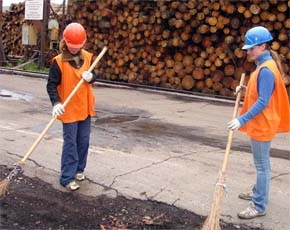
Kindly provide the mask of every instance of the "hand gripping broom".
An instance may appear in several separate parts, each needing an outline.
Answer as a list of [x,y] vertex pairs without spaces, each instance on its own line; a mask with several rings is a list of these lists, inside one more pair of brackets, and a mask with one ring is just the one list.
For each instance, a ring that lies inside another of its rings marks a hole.
[[[227,146],[226,147],[222,168],[219,177],[218,181],[216,184],[213,199],[210,213],[202,227],[202,230],[220,230],[220,224],[219,224],[221,204],[223,196],[224,191],[226,187],[225,183],[226,177],[225,179],[226,169],[227,165],[231,147],[233,136],[234,131],[233,130],[229,130]],[[240,90],[237,95],[233,115],[233,119],[237,117],[240,102],[241,96],[241,90]],[[240,86],[242,86],[244,81],[245,76],[244,72],[241,76],[240,82]]]
[[[49,129],[56,120],[58,116],[53,116],[50,121],[44,129],[24,156],[18,163],[16,163],[14,168],[5,179],[0,182],[0,198],[4,197],[8,189],[10,183],[14,177],[15,177],[23,172],[22,166],[26,161],[43,138]],[[71,99],[75,94],[80,87],[84,82],[84,79],[81,79],[66,99],[63,104],[64,107],[68,104]],[[91,72],[104,55],[108,48],[104,47],[100,53],[94,61],[90,67],[88,71]]]

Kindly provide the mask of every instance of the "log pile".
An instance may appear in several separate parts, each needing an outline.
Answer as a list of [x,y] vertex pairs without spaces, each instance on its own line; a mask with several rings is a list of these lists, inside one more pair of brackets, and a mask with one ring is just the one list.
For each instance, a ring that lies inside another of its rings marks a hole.
[[3,17],[2,31],[1,31],[3,41],[4,51],[6,56],[23,56],[24,52],[24,50],[22,44],[22,25],[24,21],[24,13],[25,7],[24,3],[21,3],[17,4],[11,4],[11,5],[8,11],[4,12],[3,13],[2,17]]
[[[36,31],[41,31],[41,21],[39,20],[34,21],[30,20],[29,22],[25,21],[25,2],[21,2],[17,4],[11,4],[8,11],[3,12],[2,17],[3,21],[2,22],[2,29],[0,35],[2,35],[4,50],[6,57],[17,58],[23,58],[25,52],[25,48],[22,44],[22,27],[25,22],[28,25],[32,25]],[[62,5],[56,4],[51,4],[50,11],[50,16],[53,18],[58,20],[61,25],[61,22],[59,14],[61,9],[62,9]],[[34,55],[36,51],[40,51],[40,34],[38,33],[37,41],[38,45],[31,45],[27,46],[29,54],[27,55],[31,56]],[[47,40],[47,51],[49,42]],[[47,55],[48,59],[51,56]],[[49,63],[49,60],[44,61]]]
[[88,41],[87,48],[94,52],[106,44],[109,48],[103,71],[107,79],[142,84],[146,84],[175,89],[195,91],[205,93],[232,96],[235,88],[239,81],[242,71],[248,75],[255,67],[254,63],[247,59],[246,52],[241,50],[244,40],[244,33],[254,25],[262,25],[269,28],[275,39],[271,47],[285,57],[284,66],[286,72],[285,81],[289,92],[290,76],[289,67],[290,53],[289,48],[290,42],[287,32],[290,28],[290,20],[287,16],[288,5],[286,1],[271,0],[267,1],[258,0],[252,1],[243,0],[239,1],[227,1],[223,0],[217,1],[208,0],[200,1],[195,0],[179,1],[156,1],[104,0],[92,1],[86,0],[84,1],[69,1],[68,15],[74,16],[69,20],[76,20],[86,27],[88,34]]
[[[246,52],[241,50],[244,40],[244,34],[250,28],[257,25],[267,26],[274,38],[271,47],[284,57],[283,66],[286,74],[284,78],[287,89],[290,96],[290,71],[289,67],[290,53],[290,41],[289,37],[290,23],[288,12],[290,5],[290,1],[267,0],[255,0],[251,1],[245,0],[236,1],[220,0],[188,0],[184,1],[170,0],[152,0],[148,1],[140,0],[68,0],[68,6],[67,23],[71,21],[78,21],[86,28],[88,35],[88,41],[85,48],[96,54],[105,45],[110,48],[102,62],[101,69],[106,79],[110,80],[164,87],[174,89],[191,91],[226,96],[232,96],[235,88],[239,81],[242,72],[246,72],[247,77],[256,65],[247,57]],[[3,36],[5,50],[20,55],[11,48],[21,44],[21,20],[22,14],[13,17],[14,13],[4,19],[4,30],[15,35]]]

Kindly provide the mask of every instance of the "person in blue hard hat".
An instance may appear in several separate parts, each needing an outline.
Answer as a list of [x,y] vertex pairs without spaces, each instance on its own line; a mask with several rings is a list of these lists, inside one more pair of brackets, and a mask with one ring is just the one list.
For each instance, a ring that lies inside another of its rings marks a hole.
[[[234,130],[239,129],[244,132],[250,137],[254,163],[256,170],[256,181],[251,191],[239,194],[239,198],[247,200],[251,200],[250,205],[244,210],[238,213],[238,217],[244,219],[249,219],[265,215],[267,208],[269,196],[270,180],[270,152],[271,142],[274,138],[276,133],[285,132],[290,132],[290,112],[288,96],[285,85],[282,79],[283,70],[281,65],[281,61],[277,52],[271,50],[269,42],[273,41],[273,37],[267,28],[261,26],[257,26],[247,31],[245,37],[245,43],[242,49],[247,50],[247,54],[257,63],[257,68],[251,75],[246,88],[244,103],[239,117],[228,122],[228,128]],[[236,92],[240,91],[242,87],[238,86]]]

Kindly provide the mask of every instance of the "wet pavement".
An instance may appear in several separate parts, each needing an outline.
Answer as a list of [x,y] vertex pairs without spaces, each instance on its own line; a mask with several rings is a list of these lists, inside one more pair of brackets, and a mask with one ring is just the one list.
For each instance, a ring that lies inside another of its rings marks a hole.
[[[125,87],[111,87],[105,84],[96,84],[95,88],[97,117],[92,120],[91,145],[86,173],[88,180],[81,186],[80,193],[93,196],[104,194],[111,196],[121,195],[141,199],[147,199],[165,202],[194,212],[201,215],[208,215],[212,199],[214,187],[223,158],[228,134],[226,123],[231,119],[234,102],[221,99],[208,98],[205,100],[199,97],[181,95],[173,93],[158,92],[142,89],[137,90]],[[247,206],[247,202],[237,199],[238,192],[246,189],[255,180],[255,173],[250,152],[249,140],[244,134],[237,132],[234,137],[230,159],[227,172],[227,183],[228,191],[223,202],[221,218],[228,222],[246,224],[250,226],[268,229],[287,229],[289,225],[290,201],[290,170],[289,166],[290,152],[289,146],[290,134],[279,134],[272,144],[272,181],[269,208],[267,216],[248,221],[239,220],[236,216],[237,212]],[[0,107],[1,111],[0,128],[1,149],[0,154],[2,164],[11,165],[20,159],[50,120],[51,106],[46,93],[46,83],[44,79],[29,78],[16,75],[8,75],[0,74]],[[57,121],[49,131],[47,135],[31,156],[25,168],[25,174],[38,177],[43,180],[50,183],[58,189],[62,189],[58,183],[62,137],[61,124]]]

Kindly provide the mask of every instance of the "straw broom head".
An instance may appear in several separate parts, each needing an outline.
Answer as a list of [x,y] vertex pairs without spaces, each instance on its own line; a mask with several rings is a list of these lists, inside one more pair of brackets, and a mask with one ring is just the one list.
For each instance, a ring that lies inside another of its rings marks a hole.
[[6,194],[7,193],[10,182],[6,177],[5,179],[0,182],[0,199],[4,198],[4,197]]
[[210,213],[202,227],[202,230],[221,230],[220,223],[219,225],[220,217],[220,213],[222,200],[224,193],[225,186],[224,181],[225,181],[223,176],[222,175],[219,179],[219,182],[217,183],[215,188],[213,200]]
[[8,190],[9,185],[12,179],[18,175],[19,174],[23,173],[23,171],[21,165],[22,163],[20,162],[16,164],[15,164],[13,169],[8,175],[5,179],[0,182],[0,199],[2,199],[6,194]]

